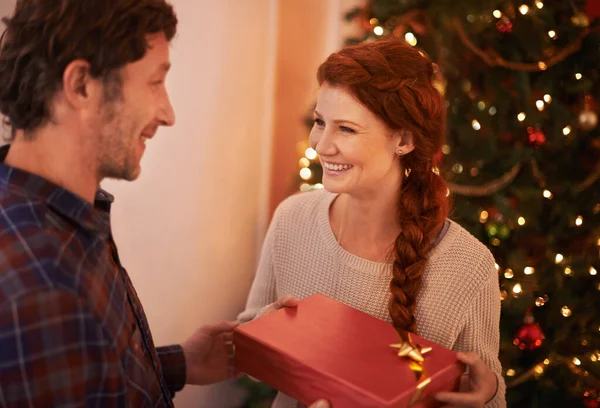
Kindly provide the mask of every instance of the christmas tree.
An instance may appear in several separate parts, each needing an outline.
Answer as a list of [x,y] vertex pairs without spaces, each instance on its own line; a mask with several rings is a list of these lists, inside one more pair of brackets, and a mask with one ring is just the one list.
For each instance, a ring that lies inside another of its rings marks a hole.
[[[439,154],[443,164],[439,170],[448,182],[454,205],[453,218],[489,247],[496,259],[501,291],[502,306],[500,355],[508,388],[508,407],[600,407],[600,278],[597,273],[600,268],[600,136],[596,96],[600,96],[600,38],[597,19],[600,15],[600,1],[526,0],[516,2],[508,0],[371,0],[365,7],[354,10],[346,17],[364,26],[364,37],[349,39],[351,43],[394,37],[418,47],[437,64],[435,85],[444,96],[448,110],[447,143]],[[307,147],[305,155],[300,161],[301,191],[319,188],[322,171],[315,151]]]

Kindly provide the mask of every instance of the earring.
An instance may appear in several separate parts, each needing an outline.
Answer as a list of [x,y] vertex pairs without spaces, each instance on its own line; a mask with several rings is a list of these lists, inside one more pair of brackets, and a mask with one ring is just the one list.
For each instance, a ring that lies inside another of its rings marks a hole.
[[398,150],[397,153],[399,156],[403,154],[403,151],[402,150]]

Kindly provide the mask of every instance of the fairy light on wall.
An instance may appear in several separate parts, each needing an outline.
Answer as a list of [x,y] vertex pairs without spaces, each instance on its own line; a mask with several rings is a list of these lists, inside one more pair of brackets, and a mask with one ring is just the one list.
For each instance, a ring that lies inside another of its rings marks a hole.
[[564,127],[562,131],[565,136],[569,135],[570,134],[572,129],[571,126],[568,126]]
[[300,171],[300,177],[304,180],[309,180],[312,176],[312,171],[308,168],[302,168]]
[[519,12],[523,15],[525,15],[529,12],[529,8],[526,4],[522,4],[519,8]]
[[472,125],[473,129],[477,131],[481,129],[481,125],[480,124],[477,120],[473,120],[472,123]]
[[305,168],[310,166],[310,161],[305,157],[304,157],[299,160],[299,165],[301,168]]
[[492,14],[493,14],[494,17],[498,19],[502,17],[502,14],[500,10],[494,10]]
[[539,0],[536,0],[535,3],[535,4],[538,9],[542,9],[544,6],[543,2]]
[[582,74],[580,73],[576,73],[575,76],[576,79],[578,80],[582,79]]
[[526,222],[525,218],[521,216],[522,217],[519,217],[517,221],[520,226],[522,226],[526,224]]
[[531,275],[535,273],[535,269],[532,267],[528,266],[524,268],[524,274],[527,275]]
[[563,306],[561,309],[561,314],[565,317],[569,317],[573,314],[572,313],[571,309],[567,306]]
[[589,270],[589,274],[593,276],[596,276],[597,274],[597,270],[592,266],[590,266]]
[[514,285],[512,290],[515,295],[518,295],[522,293],[522,288],[521,284],[518,283]]
[[373,31],[375,35],[379,36],[383,35],[384,31],[383,27],[379,26],[376,26],[373,30]]
[[555,257],[555,263],[558,264],[562,263],[563,259],[564,261],[564,256],[562,254],[558,253],[557,253]]
[[539,111],[543,111],[545,107],[544,101],[542,100],[537,100],[536,102],[536,106]]
[[549,32],[548,30],[548,35],[551,39],[555,39],[556,37],[556,32],[554,30],[550,30]]
[[480,220],[481,223],[485,223],[488,220],[489,214],[487,211],[483,210],[484,211],[481,211],[479,220]]
[[543,196],[548,199],[552,199],[553,195],[549,190],[544,190],[543,192]]
[[307,158],[310,160],[314,160],[317,156],[317,152],[312,148],[308,148],[307,150],[306,148],[305,154],[306,158]]
[[575,225],[577,226],[581,226],[583,223],[583,218],[581,215],[577,217],[575,221]]
[[523,122],[526,118],[526,114],[524,112],[520,112],[517,116],[518,121]]
[[514,277],[514,273],[512,269],[508,268],[505,270],[504,277],[507,279],[512,279]]
[[408,43],[412,46],[416,46],[417,44],[417,40],[415,36],[412,32],[407,32],[404,37],[406,42]]
[[564,274],[567,276],[571,276],[573,273],[572,269],[570,268],[572,267],[567,266],[564,270]]
[[543,98],[544,100],[547,104],[551,103],[552,99],[551,95],[549,94],[545,94]]

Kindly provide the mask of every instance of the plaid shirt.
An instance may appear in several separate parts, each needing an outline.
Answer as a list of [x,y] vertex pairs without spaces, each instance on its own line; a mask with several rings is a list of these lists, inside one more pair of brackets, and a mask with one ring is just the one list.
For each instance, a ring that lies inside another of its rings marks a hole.
[[145,314],[126,271],[121,265],[111,233],[109,212],[112,196],[100,190],[94,205],[40,177],[3,165],[8,149],[5,145],[0,151],[0,407],[173,407],[173,394],[184,386],[186,374],[184,354],[180,345],[155,349]]

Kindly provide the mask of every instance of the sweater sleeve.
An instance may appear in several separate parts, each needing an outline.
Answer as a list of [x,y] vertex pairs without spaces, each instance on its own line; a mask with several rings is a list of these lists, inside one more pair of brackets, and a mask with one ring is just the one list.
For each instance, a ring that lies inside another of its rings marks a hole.
[[498,387],[495,397],[485,405],[485,408],[506,408],[505,396],[506,388],[502,373],[502,368],[498,357],[500,336],[499,330],[500,314],[501,309],[498,278],[493,259],[490,255],[489,259],[486,258],[480,267],[480,272],[486,275],[486,279],[465,313],[464,324],[453,349],[457,351],[467,352],[472,351],[478,353],[481,359],[496,375],[498,379]]
[[277,300],[276,283],[273,259],[275,247],[275,232],[279,217],[279,211],[276,211],[272,221],[268,229],[263,245],[255,277],[250,290],[245,310],[239,314],[237,320],[242,324],[252,320],[262,315],[265,310],[274,302]]

